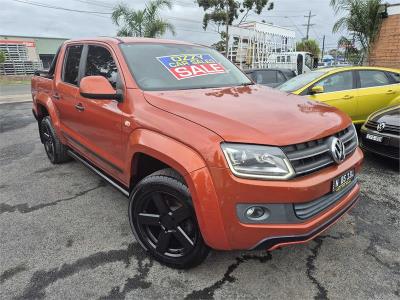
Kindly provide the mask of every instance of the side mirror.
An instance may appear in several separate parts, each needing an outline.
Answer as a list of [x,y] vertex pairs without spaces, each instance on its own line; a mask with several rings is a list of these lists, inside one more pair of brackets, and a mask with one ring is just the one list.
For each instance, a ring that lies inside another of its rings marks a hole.
[[83,78],[80,82],[79,93],[84,97],[92,99],[103,100],[113,100],[122,101],[122,95],[116,92],[110,83],[105,77],[101,76],[88,76]]
[[311,88],[311,94],[315,94],[324,93],[324,87],[322,86],[315,86]]

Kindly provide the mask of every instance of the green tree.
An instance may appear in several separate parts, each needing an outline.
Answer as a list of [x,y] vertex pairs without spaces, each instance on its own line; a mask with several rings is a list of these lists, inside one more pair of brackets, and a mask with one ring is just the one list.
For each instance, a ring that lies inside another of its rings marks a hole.
[[6,56],[4,52],[0,51],[0,63],[4,63],[6,59]]
[[162,36],[168,31],[175,35],[175,30],[173,25],[164,19],[160,17],[160,11],[166,8],[171,9],[173,3],[169,0],[152,0],[147,3],[145,8],[141,10],[134,10],[130,8],[125,4],[119,4],[113,9],[112,16],[112,20],[119,28],[117,34],[119,36],[150,37],[153,38]]
[[359,44],[364,55],[364,57],[368,58],[377,35],[379,31],[382,20],[382,0],[331,0],[330,4],[334,8],[336,14],[344,15],[334,24],[333,31],[335,33],[345,30],[354,35],[355,41]]
[[262,10],[268,5],[268,10],[273,9],[273,3],[269,0],[242,0],[238,1],[234,0],[196,0],[199,6],[204,9],[203,24],[204,31],[208,27],[210,23],[217,25],[219,31],[220,26],[225,26],[225,31],[221,33],[221,40],[224,41],[224,51],[228,48],[229,35],[228,28],[234,21],[241,17],[239,24],[246,19],[247,15],[252,11],[257,14],[261,14]]
[[344,56],[347,61],[354,65],[357,65],[361,63],[362,59],[362,52],[354,46],[354,41],[344,36],[343,36],[339,39],[338,44],[338,48],[344,48]]
[[296,43],[296,50],[299,51],[309,52],[309,53],[313,54],[314,58],[318,58],[321,51],[319,45],[316,40],[312,39],[307,39],[309,40],[305,40]]

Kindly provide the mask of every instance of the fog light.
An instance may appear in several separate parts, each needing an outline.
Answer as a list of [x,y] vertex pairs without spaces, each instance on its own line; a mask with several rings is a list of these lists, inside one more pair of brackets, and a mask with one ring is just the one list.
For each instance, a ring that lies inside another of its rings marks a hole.
[[261,219],[265,217],[265,211],[263,207],[257,206],[253,206],[249,208],[248,208],[245,213],[247,218],[251,220],[257,220]]

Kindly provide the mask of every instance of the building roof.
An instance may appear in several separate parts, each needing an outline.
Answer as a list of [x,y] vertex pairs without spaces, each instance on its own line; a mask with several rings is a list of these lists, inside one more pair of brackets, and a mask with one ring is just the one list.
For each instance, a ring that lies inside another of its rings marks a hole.
[[70,38],[60,37],[54,37],[36,36],[32,36],[18,35],[14,35],[0,34],[0,37],[7,38],[17,38],[34,39],[48,39],[63,40],[67,40]]

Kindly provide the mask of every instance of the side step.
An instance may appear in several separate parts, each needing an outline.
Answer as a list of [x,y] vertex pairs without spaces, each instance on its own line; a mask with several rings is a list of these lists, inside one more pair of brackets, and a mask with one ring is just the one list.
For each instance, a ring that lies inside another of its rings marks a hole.
[[71,150],[67,150],[68,155],[69,155],[76,160],[80,162],[93,172],[99,176],[106,181],[123,194],[127,197],[129,197],[129,192],[123,187],[118,183],[105,174],[100,170],[88,162],[83,158],[79,155]]

